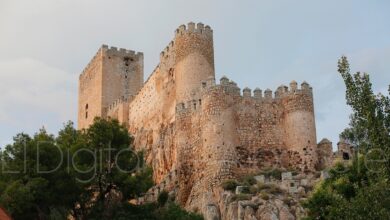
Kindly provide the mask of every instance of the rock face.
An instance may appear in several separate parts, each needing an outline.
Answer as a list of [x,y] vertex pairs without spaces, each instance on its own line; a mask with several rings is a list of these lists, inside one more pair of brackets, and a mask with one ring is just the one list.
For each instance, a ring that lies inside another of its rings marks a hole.
[[213,220],[220,220],[219,208],[212,204],[206,206],[206,210],[204,214],[204,218],[206,219]]
[[[266,200],[261,198],[257,195],[253,195],[247,200],[236,201],[232,201],[233,196],[232,193],[224,191],[222,197],[225,197],[219,202],[222,211],[220,220],[293,220],[298,219],[305,215],[303,208],[299,204],[299,199],[295,198],[290,198],[288,201],[289,205],[285,203],[282,199],[286,200],[288,197],[280,196],[272,196]],[[207,215],[205,219],[210,219]],[[291,203],[294,205],[289,204]]]
[[115,118],[126,125],[134,138],[135,149],[145,151],[146,162],[154,169],[153,177],[157,185],[151,189],[145,197],[145,201],[153,200],[161,190],[174,191],[178,203],[190,210],[199,210],[209,218],[214,219],[227,213],[251,219],[261,216],[269,218],[280,218],[280,213],[288,217],[285,209],[281,211],[271,203],[260,208],[241,207],[239,203],[225,206],[217,205],[217,187],[225,180],[256,172],[266,167],[291,168],[307,173],[314,172],[318,162],[316,132],[313,104],[312,88],[305,81],[299,86],[294,80],[289,87],[281,85],[274,93],[268,89],[263,94],[262,90],[245,88],[242,94],[237,84],[223,76],[218,85],[215,80],[213,37],[213,29],[200,23],[196,24],[191,22],[187,26],[183,25],[176,30],[174,38],[160,55],[160,62],[147,80],[143,82],[143,54],[113,47],[102,46],[96,55],[80,76],[79,83],[79,128],[87,128],[92,122],[94,117]]

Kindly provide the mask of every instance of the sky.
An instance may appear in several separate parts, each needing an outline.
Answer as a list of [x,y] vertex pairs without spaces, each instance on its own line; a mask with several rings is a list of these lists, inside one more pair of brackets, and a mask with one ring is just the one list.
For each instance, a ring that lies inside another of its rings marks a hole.
[[341,78],[337,71],[337,61],[343,54],[349,58],[352,71],[369,72],[376,92],[386,93],[390,80],[390,0],[330,0],[324,1],[302,0],[198,0],[194,1],[180,0],[111,0],[0,0],[0,148],[12,141],[12,137],[21,132],[33,134],[44,126],[49,132],[57,133],[66,121],[71,120],[77,123],[77,96],[78,76],[99,48],[103,44],[144,52],[146,79],[158,63],[160,53],[174,36],[174,30],[180,25],[192,21],[210,25],[214,31],[215,66],[217,79],[224,75],[238,83],[241,88],[269,88],[274,91],[281,84],[288,85],[290,81],[295,80],[299,83],[307,81],[313,88],[318,141],[326,137],[336,144],[340,132],[348,125],[350,110],[345,101],[345,87]]

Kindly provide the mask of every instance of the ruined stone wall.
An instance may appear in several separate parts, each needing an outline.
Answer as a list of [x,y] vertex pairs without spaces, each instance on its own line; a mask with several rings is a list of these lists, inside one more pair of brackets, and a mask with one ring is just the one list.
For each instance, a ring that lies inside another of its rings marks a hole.
[[339,142],[337,144],[337,151],[333,154],[334,158],[340,159],[345,161],[352,160],[352,159],[355,155],[355,148],[350,144],[343,139],[341,138]]
[[318,162],[317,169],[320,170],[327,169],[325,168],[331,167],[333,160],[333,156],[332,141],[331,143],[328,139],[324,138],[318,144],[317,152],[318,158]]

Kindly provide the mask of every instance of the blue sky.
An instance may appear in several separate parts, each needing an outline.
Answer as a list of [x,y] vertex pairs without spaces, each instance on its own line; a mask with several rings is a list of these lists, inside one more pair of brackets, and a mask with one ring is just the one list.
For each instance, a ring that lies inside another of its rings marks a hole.
[[268,1],[256,0],[201,0],[193,1],[177,0],[143,1],[117,0],[112,1],[100,0],[0,0],[0,146],[10,142],[15,134],[22,131],[32,134],[44,125],[50,132],[57,132],[65,121],[70,120],[76,121],[78,75],[103,43],[144,52],[145,56],[145,78],[149,75],[158,62],[160,52],[173,37],[173,32],[180,24],[192,21],[210,25],[214,29],[215,58],[217,78],[225,75],[237,82],[241,88],[248,87],[274,90],[280,85],[295,80],[300,84],[304,79],[314,87],[317,134],[318,141],[325,137],[336,143],[340,132],[347,126],[350,111],[345,103],[343,82],[337,72],[337,60],[342,54],[349,57],[353,71],[361,71],[370,73],[375,91],[386,92],[390,81],[390,2],[375,0],[368,1],[350,0],[339,1],[287,0]]

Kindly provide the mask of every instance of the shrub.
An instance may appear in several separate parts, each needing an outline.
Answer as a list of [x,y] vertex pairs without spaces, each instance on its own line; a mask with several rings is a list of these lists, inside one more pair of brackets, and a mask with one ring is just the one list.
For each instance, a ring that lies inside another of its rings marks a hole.
[[160,211],[156,213],[156,219],[163,220],[203,220],[203,218],[202,216],[195,213],[188,212],[180,208],[181,207],[174,203],[170,203],[162,210],[158,210]]
[[271,188],[271,184],[259,183],[258,182],[257,187],[259,191],[267,189],[270,189]]
[[256,186],[251,186],[249,189],[249,193],[253,194],[257,194],[259,190],[258,189]]
[[264,200],[269,200],[270,197],[269,196],[266,192],[261,192],[260,194],[260,198]]
[[157,200],[158,203],[160,207],[164,206],[165,205],[167,201],[169,196],[168,192],[164,191],[160,192],[162,193],[159,193]]
[[280,169],[275,168],[273,169],[267,170],[262,172],[261,174],[265,175],[265,176],[274,178],[275,179],[280,180],[282,179],[282,175],[281,175],[283,171]]
[[234,180],[227,180],[223,182],[222,185],[221,185],[224,190],[230,191],[234,192],[236,188],[238,185],[238,183]]
[[270,188],[269,188],[268,192],[272,194],[282,194],[284,191],[278,186],[274,184],[271,184]]
[[253,185],[257,183],[256,179],[252,176],[254,175],[250,175],[243,177],[242,180],[243,185],[249,186]]

